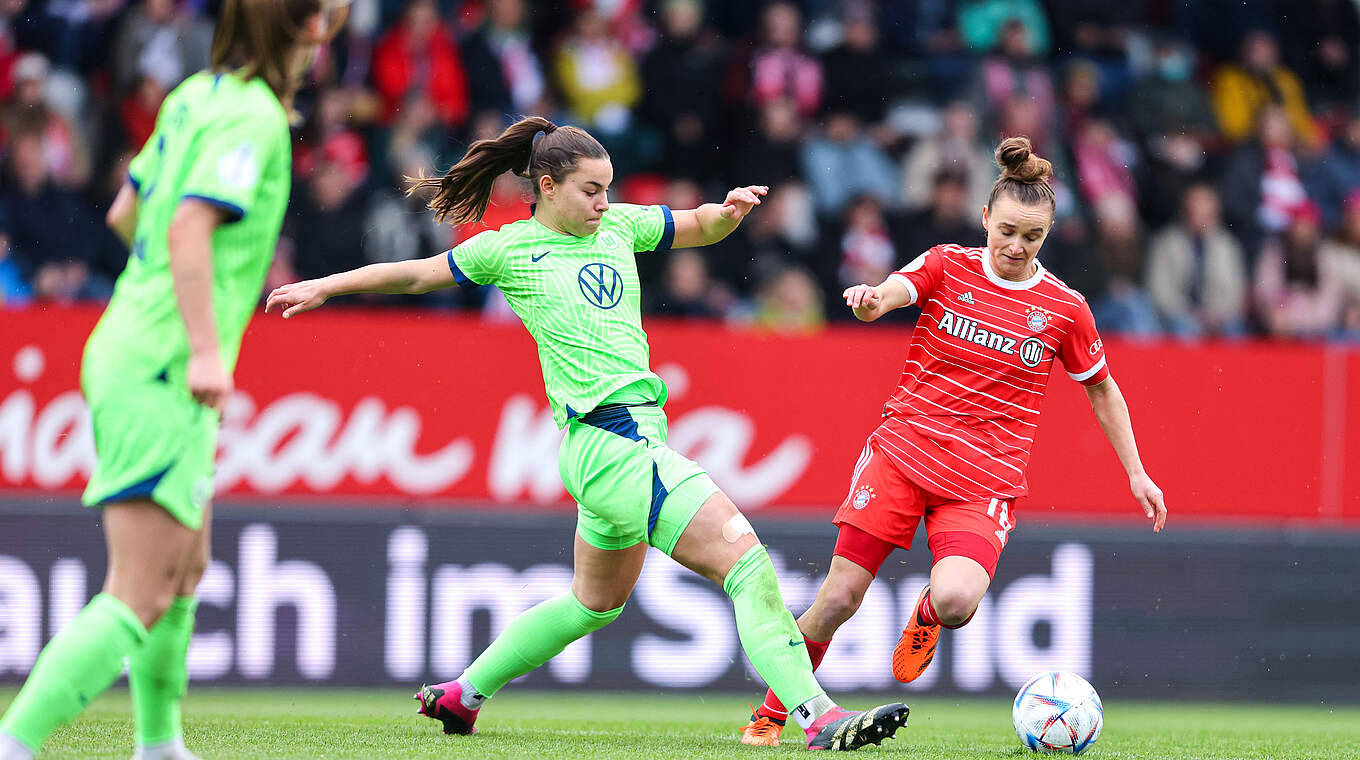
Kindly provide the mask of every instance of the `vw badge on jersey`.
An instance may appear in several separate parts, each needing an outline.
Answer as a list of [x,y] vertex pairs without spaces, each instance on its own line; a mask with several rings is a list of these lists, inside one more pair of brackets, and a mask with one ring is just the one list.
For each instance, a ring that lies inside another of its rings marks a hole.
[[595,262],[584,265],[578,273],[578,284],[582,293],[588,302],[602,309],[610,309],[618,305],[622,298],[624,288],[622,277],[616,269],[604,263]]

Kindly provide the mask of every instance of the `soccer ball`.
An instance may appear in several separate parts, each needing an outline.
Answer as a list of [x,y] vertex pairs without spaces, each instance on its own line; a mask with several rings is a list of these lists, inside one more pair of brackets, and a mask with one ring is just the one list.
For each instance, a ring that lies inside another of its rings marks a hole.
[[1075,673],[1060,671],[1041,673],[1028,681],[1019,691],[1013,703],[1013,725],[1021,741],[1032,750],[1044,753],[1057,753],[1080,754],[1096,742],[1103,728],[1103,707],[1096,691],[1085,679]]

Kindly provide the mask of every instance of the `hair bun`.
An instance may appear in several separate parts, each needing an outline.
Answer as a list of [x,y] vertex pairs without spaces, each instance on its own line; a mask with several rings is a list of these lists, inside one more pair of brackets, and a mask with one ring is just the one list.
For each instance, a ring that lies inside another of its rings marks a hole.
[[1012,179],[1026,183],[1045,183],[1052,174],[1052,163],[1033,153],[1031,141],[1026,137],[1018,136],[1008,138],[1002,141],[995,151],[995,159],[1002,172],[1002,179]]

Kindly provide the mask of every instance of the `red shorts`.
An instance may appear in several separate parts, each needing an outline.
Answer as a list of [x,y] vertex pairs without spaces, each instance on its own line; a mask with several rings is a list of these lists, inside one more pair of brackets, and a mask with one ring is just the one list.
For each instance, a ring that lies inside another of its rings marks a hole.
[[929,548],[936,562],[947,556],[964,556],[977,561],[993,577],[1000,555],[1014,526],[1013,499],[1006,497],[977,502],[956,501],[927,492],[906,476],[871,440],[867,445],[853,476],[850,490],[832,522],[842,528],[835,552],[875,574],[893,548],[910,549],[919,521],[925,520]]

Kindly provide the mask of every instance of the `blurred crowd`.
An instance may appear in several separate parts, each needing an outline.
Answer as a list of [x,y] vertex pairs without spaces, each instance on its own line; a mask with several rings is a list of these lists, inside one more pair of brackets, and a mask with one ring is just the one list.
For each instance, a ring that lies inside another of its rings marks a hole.
[[[1087,296],[1103,331],[1134,336],[1360,339],[1360,0],[825,0],[726,2],[709,0],[353,0],[348,25],[319,58],[298,101],[294,191],[269,286],[377,262],[432,255],[484,229],[528,216],[528,185],[506,174],[481,225],[437,226],[419,198],[405,197],[402,177],[444,171],[476,139],[494,136],[518,115],[537,114],[590,129],[611,152],[616,177],[610,200],[690,208],[745,183],[771,185],[769,199],[729,239],[709,248],[638,258],[648,313],[747,322],[782,331],[808,331],[850,316],[837,297],[848,284],[876,283],[935,243],[983,244],[980,211],[995,175],[990,149],[1002,136],[1025,134],[1056,167],[1057,223],[1039,257],[1046,267]],[[107,298],[127,255],[101,221],[131,158],[151,133],[159,103],[184,77],[207,65],[216,0],[0,0],[0,305]],[[479,310],[492,319],[512,318],[498,292],[484,288],[371,302]]]

